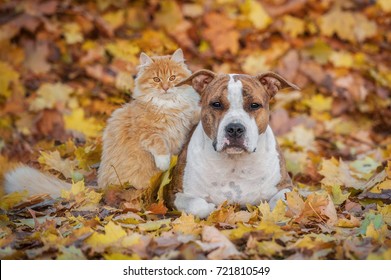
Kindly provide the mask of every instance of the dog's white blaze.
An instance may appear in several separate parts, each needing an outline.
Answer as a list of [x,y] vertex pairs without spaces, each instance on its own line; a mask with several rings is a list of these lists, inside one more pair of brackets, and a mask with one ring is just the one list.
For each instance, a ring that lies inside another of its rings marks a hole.
[[248,203],[253,205],[257,205],[264,200],[269,200],[278,193],[277,186],[281,179],[279,157],[273,132],[269,126],[263,134],[259,135],[256,147],[256,152],[242,154],[238,156],[231,156],[224,153],[217,152],[213,149],[212,141],[205,133],[201,123],[200,122],[191,138],[188,148],[187,159],[183,180],[183,192],[177,194],[174,203],[178,210],[193,214],[201,217],[205,217],[218,205],[226,200],[232,203],[238,203],[244,206]]
[[224,147],[225,143],[228,141],[225,134],[225,128],[228,124],[233,123],[239,123],[243,125],[246,129],[244,144],[249,152],[251,152],[255,149],[258,136],[258,128],[256,124],[255,119],[251,117],[243,108],[243,86],[241,81],[234,79],[235,74],[230,74],[230,79],[228,83],[228,93],[227,98],[229,102],[229,109],[226,113],[221,121],[218,129],[216,142],[216,147],[217,151],[221,151]]

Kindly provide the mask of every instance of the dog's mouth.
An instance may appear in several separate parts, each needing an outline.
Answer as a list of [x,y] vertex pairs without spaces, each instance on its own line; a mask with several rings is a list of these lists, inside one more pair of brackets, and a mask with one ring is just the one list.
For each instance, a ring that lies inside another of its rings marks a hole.
[[232,155],[236,155],[244,153],[242,152],[247,152],[247,149],[243,147],[235,146],[227,146],[223,149],[223,153],[224,152],[227,154]]
[[249,153],[248,149],[244,143],[244,141],[234,141],[225,139],[224,143],[220,149],[218,149],[217,141],[215,140],[213,143],[214,150],[217,152],[220,152],[225,153],[229,155],[236,155],[241,154],[245,152]]

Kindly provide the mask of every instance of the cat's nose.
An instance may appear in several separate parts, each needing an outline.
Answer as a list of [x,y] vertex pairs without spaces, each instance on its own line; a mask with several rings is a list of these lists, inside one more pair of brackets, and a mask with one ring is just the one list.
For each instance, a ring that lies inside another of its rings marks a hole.
[[163,84],[162,86],[163,90],[167,92],[168,88],[169,90],[169,85],[167,84]]

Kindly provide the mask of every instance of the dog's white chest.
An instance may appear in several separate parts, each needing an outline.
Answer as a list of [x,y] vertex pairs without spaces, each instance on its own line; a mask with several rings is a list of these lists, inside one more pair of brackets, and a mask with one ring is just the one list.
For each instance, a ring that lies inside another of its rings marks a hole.
[[281,181],[280,165],[275,139],[272,131],[269,126],[263,135],[259,136],[256,153],[246,154],[230,156],[225,154],[215,152],[212,145],[212,141],[206,136],[200,123],[196,129],[189,144],[187,156],[187,163],[184,171],[183,186],[183,193],[187,195],[199,197],[210,203],[217,205],[226,200],[232,203],[238,203],[244,206],[248,203],[257,205],[263,200],[268,200],[277,193],[277,184]]

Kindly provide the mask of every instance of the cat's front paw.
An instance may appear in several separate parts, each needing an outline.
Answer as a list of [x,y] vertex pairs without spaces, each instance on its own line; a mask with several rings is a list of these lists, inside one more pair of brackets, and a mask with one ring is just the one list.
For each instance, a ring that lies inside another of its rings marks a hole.
[[154,157],[156,166],[160,169],[160,170],[165,171],[169,169],[171,156],[169,154],[167,155],[155,155]]

